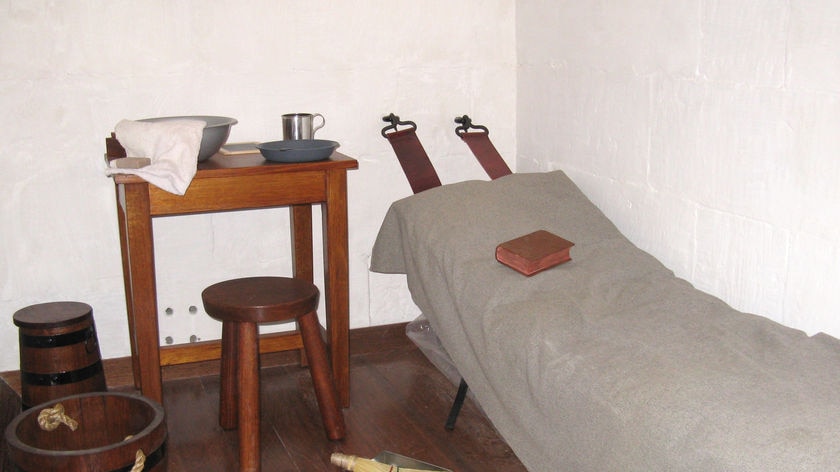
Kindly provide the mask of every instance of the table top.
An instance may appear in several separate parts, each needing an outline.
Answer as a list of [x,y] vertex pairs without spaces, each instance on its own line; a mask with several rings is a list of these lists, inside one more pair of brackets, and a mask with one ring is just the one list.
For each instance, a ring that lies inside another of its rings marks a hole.
[[[296,163],[280,163],[265,160],[259,152],[245,154],[229,155],[217,154],[205,161],[198,163],[196,175],[192,179],[198,179],[233,176],[261,175],[290,172],[307,171],[318,171],[336,169],[353,169],[358,167],[358,163],[355,159],[335,151],[328,159],[319,161]],[[125,174],[114,174],[114,183],[143,183],[147,181],[138,176]]]

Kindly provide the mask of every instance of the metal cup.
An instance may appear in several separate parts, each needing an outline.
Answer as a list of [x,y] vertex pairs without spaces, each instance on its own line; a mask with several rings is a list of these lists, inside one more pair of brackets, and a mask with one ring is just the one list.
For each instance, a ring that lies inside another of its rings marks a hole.
[[[321,128],[325,125],[325,118],[320,114],[300,113],[282,114],[282,122],[283,136],[284,140],[290,140],[313,139],[315,131]],[[316,117],[320,117],[321,121],[319,125],[313,127]]]

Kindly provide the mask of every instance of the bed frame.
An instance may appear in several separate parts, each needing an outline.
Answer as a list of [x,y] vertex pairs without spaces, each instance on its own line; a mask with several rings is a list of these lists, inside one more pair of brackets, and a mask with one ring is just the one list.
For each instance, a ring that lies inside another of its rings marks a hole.
[[[653,470],[746,471],[840,471],[840,341],[823,334],[810,336],[757,315],[739,312],[718,299],[696,289],[629,241],[562,171],[529,174],[510,174],[487,181],[476,180],[432,187],[393,203],[384,219],[372,251],[371,271],[404,274],[412,296],[488,418],[529,470],[649,471]],[[498,243],[542,228],[575,242],[571,261],[528,278],[497,262],[493,255]]]

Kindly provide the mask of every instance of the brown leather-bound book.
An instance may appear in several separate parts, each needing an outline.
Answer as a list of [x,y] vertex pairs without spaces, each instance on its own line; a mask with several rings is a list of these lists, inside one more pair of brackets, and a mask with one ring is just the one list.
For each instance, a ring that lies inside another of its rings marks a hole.
[[571,242],[545,230],[539,230],[500,244],[496,249],[496,259],[500,262],[527,276],[530,276],[546,269],[571,260],[570,249],[575,244]]

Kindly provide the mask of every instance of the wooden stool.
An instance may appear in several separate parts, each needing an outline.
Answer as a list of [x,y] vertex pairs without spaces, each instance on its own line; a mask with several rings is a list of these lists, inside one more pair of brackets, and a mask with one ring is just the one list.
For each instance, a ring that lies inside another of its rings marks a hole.
[[252,277],[225,281],[207,287],[201,294],[207,314],[223,323],[220,405],[220,425],[226,429],[239,428],[240,470],[258,471],[260,466],[259,347],[258,323],[297,320],[310,370],[321,415],[328,438],[334,441],[343,438],[345,433],[343,415],[339,408],[336,393],[316,312],[319,295],[317,286],[299,279],[282,277]]

